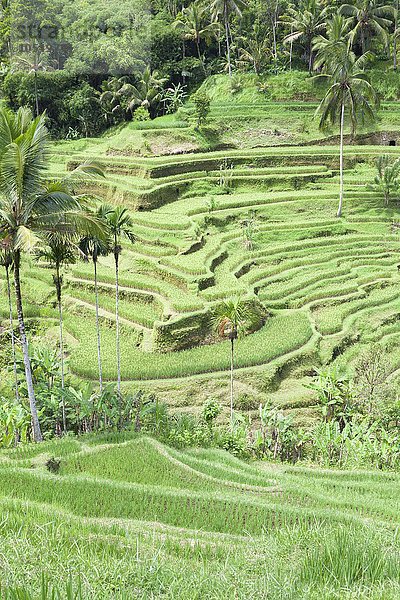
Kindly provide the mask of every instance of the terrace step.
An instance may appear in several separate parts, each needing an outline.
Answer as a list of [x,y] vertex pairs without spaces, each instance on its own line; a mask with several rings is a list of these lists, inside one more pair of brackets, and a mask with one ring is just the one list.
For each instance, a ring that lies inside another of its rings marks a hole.
[[[153,330],[148,328],[141,324],[134,322],[123,317],[119,316],[119,323],[142,333],[143,335],[141,347],[144,352],[152,352],[153,342],[152,336],[153,334]],[[76,298],[72,296],[65,296],[65,299],[70,301],[75,304],[91,311],[95,311],[96,307],[92,304]],[[116,314],[99,307],[99,317],[115,322],[116,318]]]

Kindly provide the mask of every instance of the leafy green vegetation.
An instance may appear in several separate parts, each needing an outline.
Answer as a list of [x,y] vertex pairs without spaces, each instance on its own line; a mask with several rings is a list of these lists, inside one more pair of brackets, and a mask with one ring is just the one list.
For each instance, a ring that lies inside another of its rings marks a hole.
[[0,531],[1,558],[0,599],[173,598],[397,599],[400,595],[399,499],[400,268],[398,8],[378,0],[275,2],[229,0],[146,2],[3,1],[0,12]]

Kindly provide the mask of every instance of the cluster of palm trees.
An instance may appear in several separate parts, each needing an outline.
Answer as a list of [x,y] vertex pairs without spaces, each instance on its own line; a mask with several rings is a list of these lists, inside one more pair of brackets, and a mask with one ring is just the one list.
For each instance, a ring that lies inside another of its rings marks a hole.
[[[127,208],[103,206],[96,210],[91,210],[84,196],[79,196],[75,190],[86,178],[104,176],[101,168],[94,163],[87,162],[79,166],[62,180],[48,180],[46,171],[48,167],[49,137],[44,114],[34,118],[30,110],[21,108],[15,113],[6,108],[0,108],[0,263],[5,269],[9,308],[10,328],[14,363],[15,391],[18,400],[18,377],[15,352],[17,339],[14,333],[11,272],[14,280],[14,291],[19,330],[19,343],[22,349],[27,393],[31,410],[33,439],[41,442],[42,436],[38,415],[25,322],[21,284],[21,263],[25,254],[35,251],[54,267],[54,282],[59,313],[61,383],[63,388],[65,380],[62,301],[63,276],[62,269],[64,265],[73,263],[78,256],[91,257],[94,265],[100,389],[103,389],[101,365],[99,314],[97,276],[97,264],[99,256],[112,252],[115,262],[116,291],[117,370],[118,376],[117,387],[119,394],[121,387],[118,301],[119,262],[122,249],[121,238],[126,237],[133,242],[132,224]],[[63,405],[63,424],[66,425],[65,410]]]
[[[242,18],[242,11],[247,3],[243,0],[212,0],[210,5],[205,4],[202,0],[196,0],[184,8],[176,17],[174,25],[181,33],[183,40],[193,42],[196,47],[198,57],[205,71],[204,59],[201,53],[200,45],[202,40],[209,44],[213,38],[218,41],[219,51],[221,51],[221,44],[222,32],[224,32],[226,48],[227,67],[230,77],[232,74],[232,68],[231,49],[233,38],[231,24],[234,16]],[[183,45],[183,50],[185,53],[185,45]]]
[[[283,43],[283,48],[289,48],[289,64],[291,69],[294,52],[298,50],[308,64],[309,72],[312,73],[316,54],[315,39],[325,33],[331,41],[337,39],[346,33],[350,34],[359,54],[363,54],[371,49],[373,39],[381,42],[388,53],[392,52],[394,69],[397,69],[397,43],[400,32],[398,25],[399,0],[389,3],[379,0],[355,0],[349,3],[328,6],[324,0],[302,0],[288,5],[280,0],[269,3],[254,12],[254,8],[245,0],[214,0],[208,4],[201,0],[195,0],[182,8],[175,16],[174,26],[181,32],[183,43],[183,51],[185,56],[185,41],[194,44],[198,58],[206,72],[204,57],[201,48],[202,42],[209,46],[213,40],[217,40],[220,56],[222,41],[226,46],[226,56],[227,70],[232,76],[232,48],[236,51],[236,64],[251,64],[256,72],[260,71],[261,65],[278,58],[278,27],[282,32],[280,39]],[[240,21],[247,8],[252,16],[257,15],[251,32],[241,32]],[[232,27],[235,17],[237,26]]]
[[[357,54],[364,54],[371,49],[372,40],[377,38],[389,52],[391,44],[395,69],[397,65],[397,42],[400,32],[398,28],[398,12],[399,4],[396,0],[392,3],[386,3],[379,0],[357,0],[334,7],[324,6],[321,0],[304,0],[298,4],[290,6],[286,14],[282,17],[281,22],[290,28],[290,33],[284,38],[283,42],[290,47],[290,65],[292,61],[293,44],[298,44],[300,48],[304,50],[304,56],[308,63],[309,72],[313,72],[315,55],[321,44],[333,45],[345,37],[351,38],[353,48],[357,50]],[[321,35],[325,32],[325,36]]]

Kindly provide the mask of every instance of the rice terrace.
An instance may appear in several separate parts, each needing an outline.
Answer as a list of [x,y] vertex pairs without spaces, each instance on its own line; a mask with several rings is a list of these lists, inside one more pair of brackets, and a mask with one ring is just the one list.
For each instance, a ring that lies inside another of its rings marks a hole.
[[400,600],[400,143],[399,2],[374,0],[259,0],[110,1],[8,0],[0,11],[0,600],[153,599]]

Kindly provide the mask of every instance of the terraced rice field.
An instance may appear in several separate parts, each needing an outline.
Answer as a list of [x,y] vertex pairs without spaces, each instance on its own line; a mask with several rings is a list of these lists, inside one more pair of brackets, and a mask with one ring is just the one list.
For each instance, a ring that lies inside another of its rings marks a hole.
[[[258,463],[247,464],[220,450],[173,450],[149,438],[126,434],[111,434],[102,436],[64,439],[0,452],[0,507],[1,581],[3,588],[22,584],[13,577],[24,572],[24,581],[31,591],[38,589],[41,577],[36,564],[43,564],[44,574],[52,581],[80,580],[86,598],[112,598],[248,598],[252,597],[297,599],[360,598],[397,598],[400,591],[399,503],[398,498],[399,476],[393,473],[328,471]],[[60,472],[52,475],[44,466],[49,456],[60,459]]]
[[[398,301],[400,233],[392,224],[399,221],[399,206],[384,208],[382,199],[367,190],[365,184],[373,178],[374,158],[383,152],[399,155],[398,147],[366,146],[347,146],[344,217],[335,219],[338,196],[338,159],[336,146],[282,146],[151,157],[137,155],[134,142],[136,133],[133,129],[100,139],[58,144],[55,148],[50,175],[57,176],[86,158],[96,158],[106,170],[106,178],[87,187],[98,199],[130,207],[137,241],[134,245],[124,245],[121,263],[122,376],[125,388],[150,387],[173,404],[177,387],[186,390],[187,406],[203,402],[202,389],[225,399],[229,361],[228,342],[210,343],[210,312],[220,300],[237,293],[260,301],[271,316],[260,330],[238,342],[237,354],[239,390],[270,394],[282,383],[281,403],[293,404],[299,394],[299,383],[307,382],[311,366],[336,360],[351,360],[353,350],[373,341],[385,342],[393,360],[393,377],[400,369],[400,305]],[[66,336],[70,370],[79,377],[96,381],[97,365],[92,264],[81,262],[68,268],[64,295]],[[28,318],[40,319],[49,340],[57,336],[51,272],[33,258],[26,271],[24,285]],[[100,260],[99,270],[104,374],[107,380],[116,380],[114,328],[113,261],[111,256]],[[254,230],[251,248],[244,246],[243,222],[253,220]],[[7,318],[6,297],[0,297],[0,316]],[[303,390],[304,407],[312,403],[311,391]],[[305,117],[313,107],[303,107]],[[179,123],[169,129],[179,133]]]

